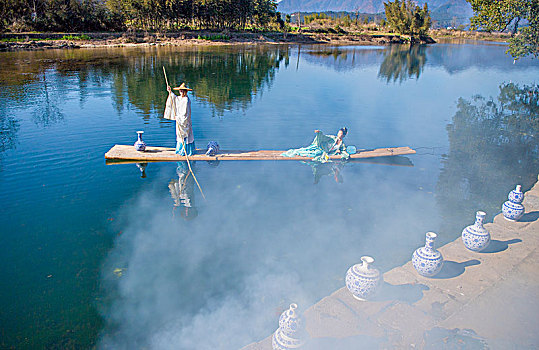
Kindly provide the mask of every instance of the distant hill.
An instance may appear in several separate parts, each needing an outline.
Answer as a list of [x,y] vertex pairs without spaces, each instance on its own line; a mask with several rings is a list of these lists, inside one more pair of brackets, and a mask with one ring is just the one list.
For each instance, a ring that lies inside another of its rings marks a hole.
[[438,21],[440,25],[445,26],[456,26],[462,24],[469,24],[469,19],[473,14],[471,6],[467,1],[463,0],[450,0],[435,8],[431,9],[431,16],[434,20]]
[[[384,0],[282,0],[278,5],[278,11],[285,13],[302,12],[346,11],[349,12],[372,13],[377,13],[384,12]],[[428,3],[432,18],[442,26],[455,25],[469,23],[469,19],[473,13],[470,4],[464,0],[418,0],[417,3],[421,5],[426,2]]]
[[365,13],[375,13],[382,12],[384,8],[382,0],[282,0],[278,5],[278,11],[288,13],[300,11],[305,12],[341,11],[346,11],[350,12],[357,11]]

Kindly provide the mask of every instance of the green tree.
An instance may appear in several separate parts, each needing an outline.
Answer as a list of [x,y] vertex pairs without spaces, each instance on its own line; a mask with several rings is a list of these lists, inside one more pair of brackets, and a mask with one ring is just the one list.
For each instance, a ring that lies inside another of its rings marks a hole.
[[350,15],[347,15],[342,18],[342,22],[343,26],[348,27],[351,25],[351,21],[352,22],[350,17],[348,16]]
[[0,30],[80,31],[103,30],[118,30],[133,29],[152,30],[175,29],[187,26],[217,29],[231,28],[244,29],[249,25],[266,28],[271,24],[277,23],[282,29],[284,25],[278,17],[275,0],[0,0]]
[[471,26],[474,29],[482,29],[489,32],[494,31],[505,31],[513,22],[512,33],[516,33],[520,20],[525,17],[530,3],[536,0],[499,0],[495,1],[489,0],[467,0],[471,5],[474,12],[474,16],[470,18]]
[[[498,31],[502,32],[509,29],[513,36],[510,40],[508,52],[516,59],[529,55],[539,57],[539,0],[467,0],[471,5],[475,15],[471,19],[471,29],[481,29],[489,32],[494,31]],[[518,32],[519,26],[522,20],[526,20],[529,24]]]
[[384,4],[387,22],[391,28],[400,34],[410,35],[412,43],[414,42],[416,37],[423,38],[427,36],[431,23],[430,12],[426,3],[421,7],[416,5],[410,0],[396,0],[393,2],[390,1]]

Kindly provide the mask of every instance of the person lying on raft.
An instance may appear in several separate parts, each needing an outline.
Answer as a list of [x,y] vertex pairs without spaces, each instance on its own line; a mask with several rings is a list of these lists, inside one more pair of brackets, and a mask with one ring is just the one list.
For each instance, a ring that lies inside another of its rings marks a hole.
[[315,137],[310,146],[294,149],[290,149],[281,155],[290,157],[299,156],[311,157],[313,161],[317,161],[323,163],[330,161],[329,155],[341,155],[341,159],[347,159],[351,156],[347,152],[343,140],[347,133],[347,128],[343,127],[338,131],[337,136],[331,135],[325,135],[319,130],[315,130]]

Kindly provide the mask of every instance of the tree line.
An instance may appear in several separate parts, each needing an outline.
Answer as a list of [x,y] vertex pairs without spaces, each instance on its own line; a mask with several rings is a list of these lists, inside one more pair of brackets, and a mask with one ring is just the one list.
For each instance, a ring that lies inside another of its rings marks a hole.
[[0,0],[0,31],[96,31],[153,30],[202,29],[230,29],[267,28],[270,24],[283,25],[280,15],[276,10],[277,6],[275,0]]
[[[509,42],[507,53],[511,54],[515,60],[530,55],[539,59],[539,0],[467,0],[471,5],[474,14],[470,19],[470,30],[483,30],[488,32],[497,31],[510,31],[512,36]],[[427,36],[432,22],[427,4],[422,7],[418,6],[410,0],[396,0],[384,3],[387,22],[391,28],[400,34],[409,35],[413,43],[417,37],[421,38]]]

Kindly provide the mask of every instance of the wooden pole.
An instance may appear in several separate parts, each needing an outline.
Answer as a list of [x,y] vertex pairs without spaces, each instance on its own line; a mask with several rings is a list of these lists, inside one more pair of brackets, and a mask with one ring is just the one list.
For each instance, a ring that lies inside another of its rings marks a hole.
[[163,65],[163,69],[166,83],[167,87],[169,86],[169,85],[166,73],[165,67]]

